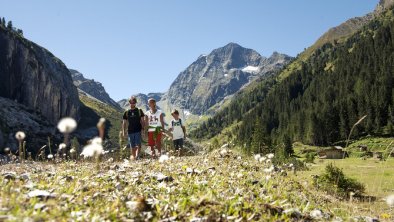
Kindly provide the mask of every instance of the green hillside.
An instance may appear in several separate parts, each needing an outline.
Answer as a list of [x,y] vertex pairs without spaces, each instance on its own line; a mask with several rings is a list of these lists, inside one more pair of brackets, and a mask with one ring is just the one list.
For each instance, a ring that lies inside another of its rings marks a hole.
[[82,107],[81,111],[82,115],[82,119],[80,123],[81,127],[82,128],[95,127],[99,119],[102,117],[106,119],[106,137],[111,143],[114,147],[118,147],[119,133],[121,129],[121,125],[122,117],[123,113],[106,104],[99,101],[91,98],[82,94],[79,94],[80,99],[84,106]]
[[[193,134],[197,138],[211,138],[220,132],[224,128],[238,121],[243,121],[240,125],[234,128],[233,133],[239,144],[250,143],[255,127],[256,119],[262,119],[262,124],[258,126],[274,143],[281,142],[285,135],[308,144],[325,145],[346,139],[351,127],[361,116],[368,115],[364,122],[352,134],[356,137],[367,134],[376,135],[393,135],[394,108],[393,73],[392,69],[394,61],[394,19],[393,10],[391,9],[369,23],[345,41],[340,43],[328,43],[319,48],[306,60],[300,62],[299,58],[283,70],[278,76],[290,69],[289,76],[278,82],[278,78],[272,78],[262,82],[258,87],[237,95],[231,104],[212,118],[202,124]],[[299,68],[294,68],[297,64],[301,64]]]

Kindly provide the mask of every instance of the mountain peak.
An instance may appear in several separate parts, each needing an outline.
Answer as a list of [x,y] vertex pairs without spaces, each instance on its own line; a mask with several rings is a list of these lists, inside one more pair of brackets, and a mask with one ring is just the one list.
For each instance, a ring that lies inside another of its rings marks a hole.
[[111,99],[107,92],[106,93],[105,89],[100,82],[98,82],[93,79],[86,79],[83,75],[83,74],[78,71],[73,69],[69,69],[73,80],[74,85],[80,90],[100,101],[109,105],[110,105],[116,109],[121,109],[121,108],[118,103]]
[[236,43],[232,42],[229,43],[222,48],[235,48],[242,47],[243,49],[243,47]]

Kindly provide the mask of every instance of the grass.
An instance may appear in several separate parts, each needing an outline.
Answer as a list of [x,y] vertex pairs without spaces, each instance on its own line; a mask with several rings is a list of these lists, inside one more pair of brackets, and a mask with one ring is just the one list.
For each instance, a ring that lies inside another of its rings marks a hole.
[[[379,217],[382,221],[394,218],[393,213],[382,200],[368,204],[341,201],[325,194],[312,186],[309,175],[317,173],[324,164],[316,164],[311,171],[294,173],[287,168],[269,173],[263,171],[270,167],[270,163],[261,163],[252,158],[228,151],[226,153],[215,151],[210,154],[190,157],[172,158],[163,164],[157,161],[143,160],[136,162],[112,162],[104,157],[99,169],[92,162],[67,162],[56,164],[31,162],[24,164],[10,164],[0,167],[0,218],[12,221],[19,221],[30,219],[41,221],[51,220],[60,221],[76,220],[89,221],[105,221],[147,220],[156,221],[160,220],[175,221],[202,220],[244,221],[249,220],[269,221],[312,220],[311,212],[318,208],[325,220],[331,220],[337,217],[347,220],[357,216],[366,216]],[[394,160],[389,160],[382,185],[387,191],[380,193],[385,195],[394,183],[392,179]],[[373,176],[374,170],[380,172],[383,163],[370,162],[373,167],[366,167],[370,180],[380,180],[380,175]],[[48,191],[51,197],[28,197],[29,192],[37,189]],[[360,174],[360,168],[347,168],[344,173]],[[359,177],[369,185],[374,184],[365,177]],[[372,186],[367,186],[370,192],[374,191]],[[351,164],[362,164],[355,160]],[[12,177],[5,176],[12,171]]]
[[349,147],[350,150],[358,150],[358,146],[361,145],[366,145],[370,151],[379,151],[383,152],[387,150],[387,149],[390,144],[390,147],[394,147],[394,138],[374,137],[365,137],[350,144]]
[[[119,131],[121,131],[121,125],[123,113],[115,109],[108,105],[95,100],[83,95],[84,94],[79,94],[79,98],[84,105],[94,111],[97,115],[97,117],[91,119],[83,120],[82,126],[87,127],[95,127],[100,117],[107,119],[106,125],[108,137],[112,144],[117,145],[119,138]],[[90,117],[94,115],[88,115]]]

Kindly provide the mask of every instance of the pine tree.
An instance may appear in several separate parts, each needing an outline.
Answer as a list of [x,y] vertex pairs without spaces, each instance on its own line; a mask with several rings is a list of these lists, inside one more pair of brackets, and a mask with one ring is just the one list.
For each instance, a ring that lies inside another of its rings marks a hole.
[[8,21],[7,27],[10,31],[11,29],[12,31],[13,27],[12,21]]
[[253,134],[252,138],[251,149],[252,147],[251,151],[254,153],[258,153],[267,154],[270,152],[270,147],[269,149],[270,144],[269,142],[261,121],[258,117],[256,122],[255,122]]
[[285,135],[284,140],[284,152],[286,157],[289,157],[293,155],[294,153],[293,145],[292,144],[291,140],[289,136]]

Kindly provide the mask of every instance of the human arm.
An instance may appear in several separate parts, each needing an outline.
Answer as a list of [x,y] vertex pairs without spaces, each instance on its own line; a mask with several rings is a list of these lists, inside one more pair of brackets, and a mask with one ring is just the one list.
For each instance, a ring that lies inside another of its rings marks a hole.
[[184,139],[186,139],[186,127],[182,125],[182,129],[184,134]]
[[124,118],[122,124],[122,137],[125,137],[126,135],[127,122]]
[[127,112],[124,112],[123,116],[122,127],[122,137],[124,138],[126,136],[127,122]]
[[161,112],[160,116],[160,120],[162,129],[164,132],[165,127],[163,114]]
[[149,129],[148,117],[146,114],[144,118],[145,119],[144,123],[145,127],[144,126],[145,130],[146,135],[147,134]]

